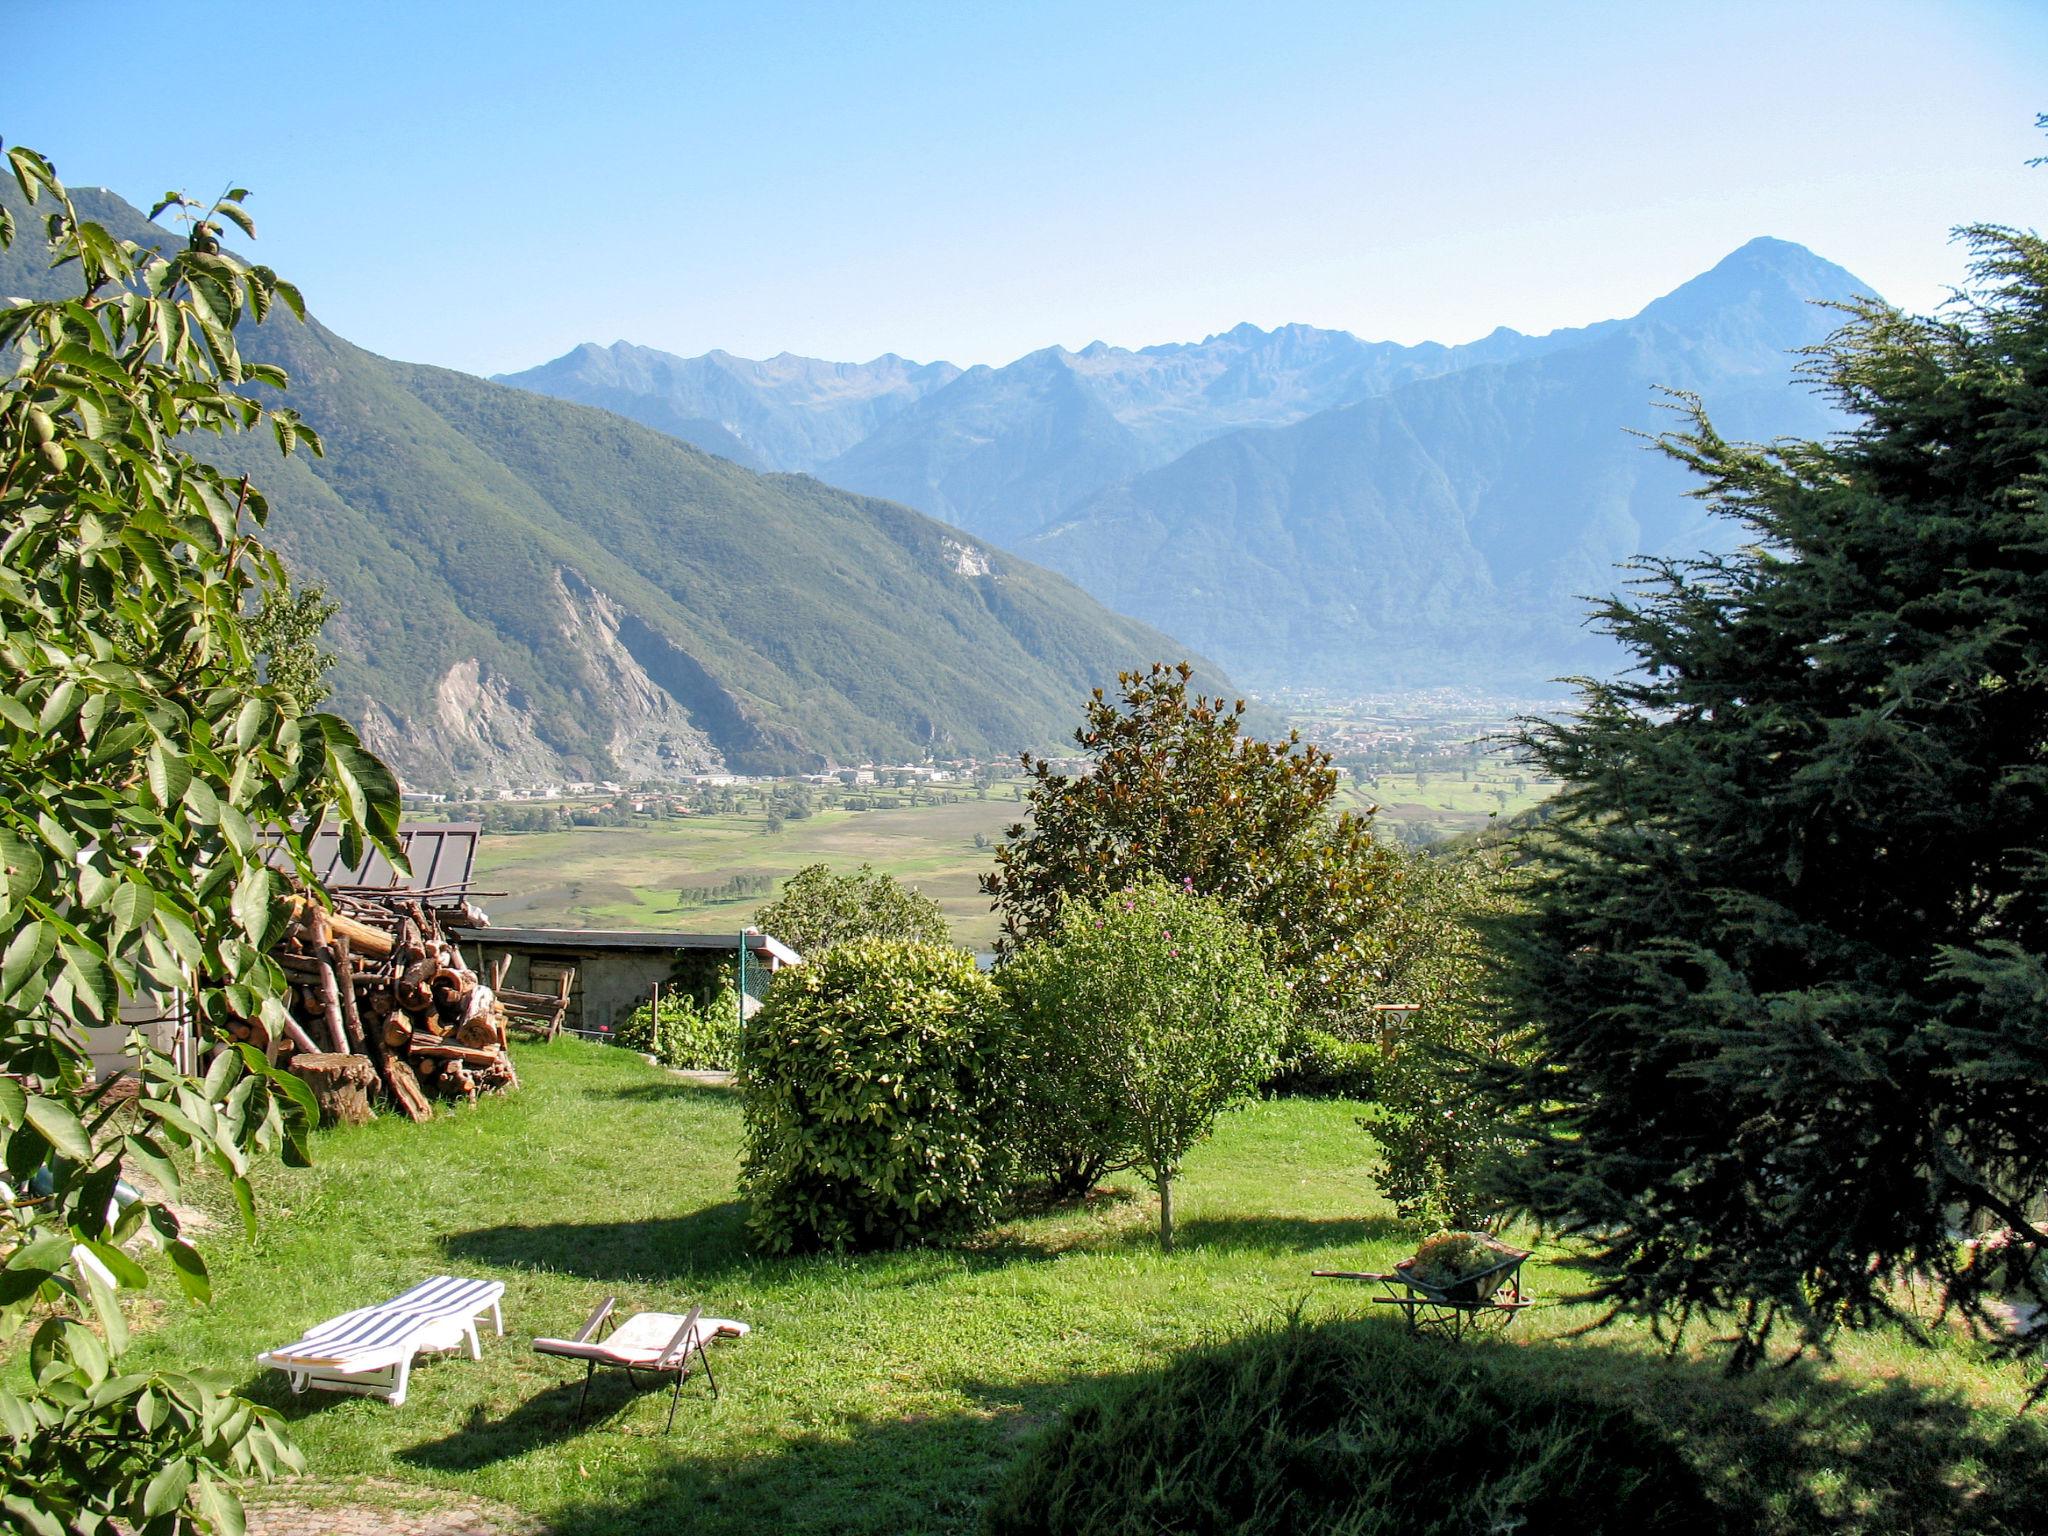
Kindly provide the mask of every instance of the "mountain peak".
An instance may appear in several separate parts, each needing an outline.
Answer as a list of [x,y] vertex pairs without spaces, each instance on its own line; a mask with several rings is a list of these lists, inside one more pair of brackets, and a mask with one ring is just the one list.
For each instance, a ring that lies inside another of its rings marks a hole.
[[1761,236],[1745,242],[1706,271],[1646,306],[1637,317],[1691,325],[1711,311],[1743,305],[1842,301],[1876,292],[1871,285],[1802,245],[1776,237]]

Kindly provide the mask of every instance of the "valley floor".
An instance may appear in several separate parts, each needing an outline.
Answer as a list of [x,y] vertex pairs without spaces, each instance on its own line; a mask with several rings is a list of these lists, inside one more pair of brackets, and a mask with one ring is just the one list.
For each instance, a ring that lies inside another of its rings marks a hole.
[[[1154,1370],[1172,1351],[1302,1309],[1309,1318],[1370,1314],[1363,1289],[1309,1279],[1313,1267],[1384,1268],[1417,1240],[1376,1192],[1373,1147],[1353,1103],[1274,1100],[1228,1116],[1176,1187],[1182,1250],[1157,1252],[1152,1197],[1126,1178],[1086,1207],[1020,1217],[966,1246],[851,1259],[764,1260],[749,1253],[737,1191],[740,1114],[731,1090],[683,1081],[622,1050],[566,1041],[520,1049],[523,1090],[415,1126],[388,1115],[362,1130],[321,1133],[312,1169],[263,1171],[259,1237],[246,1242],[228,1217],[205,1239],[217,1296],[210,1309],[161,1301],[136,1363],[215,1366],[286,1415],[312,1469],[284,1498],[512,1508],[564,1535],[707,1531],[946,1533],[972,1530],[983,1493],[1043,1425],[1090,1394]],[[1567,1342],[1584,1313],[1550,1305],[1525,1314],[1497,1345],[1517,1372],[1575,1375],[1669,1426],[1715,1490],[1760,1530],[1989,1531],[2028,1529],[2048,1465],[2048,1441],[2032,1418],[2015,1418],[2028,1380],[1960,1339],[1922,1351],[1889,1334],[1853,1340],[1838,1359],[1731,1381],[1690,1352],[1668,1361],[1633,1327]],[[423,1362],[405,1406],[319,1393],[296,1399],[252,1357],[321,1318],[443,1272],[502,1278],[507,1332],[483,1356]],[[580,1376],[526,1348],[534,1334],[566,1334],[608,1293],[625,1309],[680,1310],[693,1299],[756,1330],[714,1353],[722,1397],[689,1383],[673,1435],[661,1433],[667,1396],[600,1379],[586,1423],[573,1421]],[[1541,1297],[1567,1291],[1570,1275],[1539,1261],[1527,1277]]]

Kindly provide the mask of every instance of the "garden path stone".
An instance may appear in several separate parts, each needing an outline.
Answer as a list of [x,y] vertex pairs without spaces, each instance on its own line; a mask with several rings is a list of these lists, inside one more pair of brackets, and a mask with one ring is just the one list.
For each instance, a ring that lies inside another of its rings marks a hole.
[[[547,1536],[546,1525],[510,1507],[462,1495],[432,1493],[402,1484],[366,1479],[343,1483],[285,1483],[247,1491],[247,1536]],[[295,1498],[294,1487],[304,1491]]]

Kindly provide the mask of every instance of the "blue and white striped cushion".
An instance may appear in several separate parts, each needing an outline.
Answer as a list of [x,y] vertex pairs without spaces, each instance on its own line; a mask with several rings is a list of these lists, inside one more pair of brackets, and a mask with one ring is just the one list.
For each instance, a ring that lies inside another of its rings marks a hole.
[[378,1306],[348,1312],[308,1330],[302,1338],[272,1351],[272,1355],[316,1363],[334,1363],[355,1358],[371,1356],[404,1344],[436,1320],[415,1312],[394,1312]]
[[316,1363],[333,1363],[374,1355],[404,1344],[428,1324],[446,1320],[466,1321],[502,1296],[504,1283],[436,1276],[385,1302],[347,1312],[309,1329],[299,1340],[269,1352],[274,1356]]
[[401,1295],[381,1304],[378,1309],[414,1312],[436,1317],[470,1318],[500,1298],[505,1290],[502,1282],[465,1279],[443,1275],[422,1281]]

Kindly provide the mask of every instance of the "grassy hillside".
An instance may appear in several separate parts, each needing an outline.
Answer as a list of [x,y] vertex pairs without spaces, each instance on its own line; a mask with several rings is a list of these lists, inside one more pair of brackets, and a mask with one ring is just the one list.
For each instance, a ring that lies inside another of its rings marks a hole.
[[[256,440],[207,449],[269,490],[275,539],[301,573],[323,581],[344,606],[334,629],[336,702],[415,781],[661,775],[718,760],[760,772],[943,752],[992,756],[1057,740],[1078,697],[1122,668],[1183,654],[1165,635],[1112,614],[1064,580],[908,510],[791,476],[761,476],[610,414],[444,371],[377,358],[320,326],[280,318],[252,333],[245,350],[291,371],[291,402],[326,439],[327,457],[283,464]],[[62,293],[63,276],[42,271],[31,218],[21,218],[24,237],[0,261],[0,293]],[[112,194],[85,192],[80,210],[134,239],[163,237]]]

